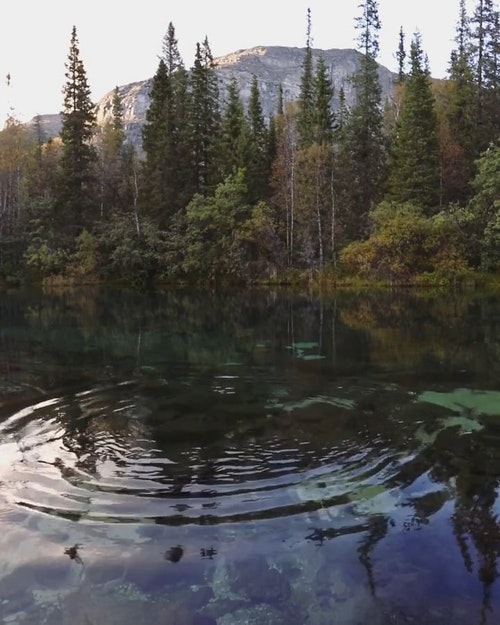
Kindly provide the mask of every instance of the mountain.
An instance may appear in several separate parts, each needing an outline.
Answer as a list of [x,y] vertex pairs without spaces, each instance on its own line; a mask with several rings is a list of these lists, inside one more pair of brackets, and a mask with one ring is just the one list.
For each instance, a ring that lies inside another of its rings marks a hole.
[[[230,82],[234,77],[239,85],[242,102],[246,106],[249,98],[253,76],[256,75],[259,83],[261,102],[264,115],[268,118],[276,113],[279,95],[279,86],[282,85],[284,101],[296,100],[299,94],[305,48],[273,46],[258,46],[253,48],[238,51],[215,59],[216,73],[218,77],[222,103]],[[349,78],[357,71],[362,54],[353,49],[312,49],[313,63],[323,56],[334,87],[334,95],[332,106],[335,110],[340,87],[344,88],[347,106],[352,105],[355,100],[355,92]],[[141,133],[149,103],[149,94],[152,82],[152,78],[119,87],[119,92],[123,105],[125,126],[128,140],[140,149]],[[98,102],[97,111],[98,124],[102,124],[111,118],[113,91],[111,91]],[[383,66],[379,66],[379,77],[384,99],[390,95],[396,75]],[[53,119],[50,128],[54,130]],[[46,116],[41,116],[43,122]]]

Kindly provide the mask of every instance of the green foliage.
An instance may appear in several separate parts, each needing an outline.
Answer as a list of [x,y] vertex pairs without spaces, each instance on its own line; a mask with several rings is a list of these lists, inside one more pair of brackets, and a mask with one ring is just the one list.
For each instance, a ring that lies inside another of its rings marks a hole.
[[252,210],[250,217],[242,223],[239,233],[239,243],[242,247],[244,263],[244,276],[251,281],[264,281],[275,280],[279,271],[283,269],[285,264],[285,251],[279,240],[275,216],[271,207],[261,200]]
[[241,101],[236,79],[232,79],[227,88],[226,104],[224,113],[221,123],[221,127],[220,148],[218,158],[220,171],[224,178],[235,173],[239,169],[243,168],[250,138],[250,130],[244,112],[243,105]]
[[91,142],[96,123],[95,105],[91,102],[91,93],[83,63],[80,58],[80,54],[76,28],[73,26],[66,70],[67,81],[63,88],[64,100],[61,135],[63,147],[60,165],[60,179],[56,190],[58,218],[64,229],[63,235],[68,234],[72,240],[80,233],[84,225],[93,219],[93,210],[97,207],[96,194],[96,179],[94,167],[97,161],[96,152]]
[[189,82],[190,94],[188,117],[189,129],[189,141],[193,179],[193,189],[194,193],[208,194],[212,192],[219,181],[215,165],[216,161],[215,156],[218,145],[217,140],[219,136],[220,124],[219,95],[217,77],[215,73],[213,58],[207,37],[202,44],[197,43],[194,65],[191,69]]
[[125,215],[120,213],[112,216],[108,223],[104,224],[98,236],[99,253],[107,262],[101,266],[101,277],[106,280],[141,287],[150,285],[163,269],[163,262],[166,248],[163,236],[154,223],[143,217],[139,233],[132,214]]
[[333,88],[323,56],[318,61],[312,84],[313,88],[312,134],[313,141],[318,144],[326,144],[331,143],[333,136],[333,124],[334,118],[331,106],[331,102],[333,95]]
[[437,122],[434,104],[434,97],[431,90],[429,72],[425,63],[419,35],[415,35],[411,45],[411,71],[405,82],[401,114],[396,130],[396,135],[393,146],[388,185],[389,189],[387,199],[399,202],[413,202],[430,212],[434,212],[439,203],[440,180],[439,175],[439,146],[437,132]]
[[313,141],[313,118],[314,114],[313,93],[313,62],[311,44],[311,12],[308,7],[307,14],[307,28],[306,45],[304,57],[302,65],[302,71],[298,103],[299,107],[299,112],[297,121],[299,141],[301,146],[307,146]]
[[[449,79],[444,116],[449,127],[451,136],[449,142],[458,146],[452,152],[449,165],[445,161],[444,168],[443,185],[446,200],[462,202],[470,197],[470,181],[472,177],[478,144],[476,107],[477,101],[477,90],[474,81],[474,76],[470,27],[470,21],[466,13],[465,0],[460,0],[460,10],[455,39],[456,49],[452,51],[449,70]],[[442,151],[446,150],[447,145],[442,146]]]
[[467,237],[472,261],[476,267],[489,271],[500,269],[500,146],[491,146],[477,162],[477,173],[472,184],[475,193],[467,206],[458,212],[457,218]]
[[112,107],[112,117],[102,128],[97,143],[99,154],[100,200],[100,217],[107,217],[112,211],[117,209],[127,201],[126,192],[123,184],[126,173],[127,151],[124,145],[125,137],[123,117],[123,108],[118,87],[116,87],[113,94]]
[[229,176],[224,182],[218,185],[214,195],[205,197],[196,194],[186,209],[186,227],[185,238],[182,243],[183,251],[183,259],[182,268],[186,276],[195,279],[205,279],[216,281],[230,278],[237,279],[242,270],[242,251],[238,234],[240,226],[248,216],[250,211],[246,202],[247,190],[244,180],[244,171],[240,170],[234,175]]
[[339,126],[337,157],[336,195],[340,199],[339,216],[342,223],[345,238],[350,241],[365,237],[368,233],[369,215],[382,195],[382,187],[386,174],[386,144],[383,132],[383,113],[381,99],[381,89],[378,73],[377,55],[379,46],[378,41],[380,26],[378,15],[378,1],[368,0],[360,5],[362,14],[357,20],[357,28],[359,32],[359,44],[362,54],[359,68],[352,79],[357,97],[356,103]]
[[146,114],[146,123],[143,129],[143,146],[146,156],[144,167],[144,181],[141,204],[148,216],[157,222],[162,229],[167,228],[171,220],[178,210],[183,209],[193,192],[193,171],[189,155],[192,147],[189,141],[188,122],[188,78],[178,48],[174,26],[170,22],[163,44],[163,55],[160,59],[156,73],[153,79],[150,97],[150,105]]
[[53,247],[46,241],[39,240],[31,242],[24,254],[24,261],[31,276],[35,281],[39,281],[48,276],[62,273],[67,263],[68,257],[67,253],[63,250],[57,247]]
[[98,270],[102,263],[99,255],[98,238],[84,229],[77,238],[75,251],[69,260],[68,274],[80,282],[92,280],[96,280]]
[[[309,9],[299,102],[284,102],[281,88],[277,114],[268,124],[263,114],[257,77],[253,77],[248,108],[245,115],[236,80],[230,83],[221,116],[217,78],[208,39],[197,45],[194,63],[189,74],[182,63],[172,23],[168,27],[158,68],[152,83],[151,100],[143,132],[144,161],[125,140],[123,109],[118,88],[112,96],[112,119],[96,133],[94,109],[74,27],[67,61],[62,136],[45,144],[39,119],[34,136],[11,118],[0,135],[0,275],[17,265],[33,280],[58,279],[77,282],[107,280],[141,286],[163,279],[217,282],[315,279],[319,285],[331,270],[336,281],[346,271],[374,280],[436,284],[455,282],[472,268],[491,272],[500,270],[500,148],[492,147],[477,160],[479,146],[500,134],[500,19],[490,0],[480,0],[472,20],[466,16],[465,0],[460,0],[460,20],[450,66],[450,81],[432,82],[418,35],[411,44],[411,71],[405,72],[406,55],[402,30],[398,47],[399,79],[384,121],[377,63],[380,25],[377,0],[363,0],[356,23],[360,64],[352,81],[357,103],[349,110],[343,89],[338,94],[339,109],[332,115],[333,90],[328,70],[321,56],[314,68]],[[387,178],[388,137],[392,140],[391,169]],[[341,255],[341,266],[337,266],[338,250],[348,243]],[[379,205],[384,193],[389,201]]]
[[367,241],[350,243],[341,253],[341,263],[347,271],[366,277],[392,282],[402,283],[415,281],[416,277],[425,274],[439,274],[442,278],[451,279],[468,271],[466,252],[464,243],[452,220],[443,214],[432,217],[426,217],[422,209],[408,203],[401,204],[384,202],[371,214],[374,232]]
[[28,242],[27,246],[23,253],[22,262],[29,277],[38,282],[49,275],[62,273],[68,259],[68,252],[62,245],[61,237],[58,231],[54,217],[54,198],[47,192],[44,196],[31,199],[27,205],[27,220],[26,231]]
[[295,213],[296,225],[296,257],[300,264],[310,270],[324,268],[326,257],[331,258],[333,253],[331,246],[331,233],[334,226],[332,212],[331,182],[332,178],[332,151],[327,143],[313,143],[309,147],[299,150],[296,156],[297,173],[296,178],[296,209]]
[[249,139],[245,161],[246,177],[246,181],[248,192],[248,201],[252,204],[260,199],[264,199],[268,196],[271,165],[269,150],[269,133],[265,123],[260,100],[258,81],[256,76],[254,76],[252,82],[248,111]]

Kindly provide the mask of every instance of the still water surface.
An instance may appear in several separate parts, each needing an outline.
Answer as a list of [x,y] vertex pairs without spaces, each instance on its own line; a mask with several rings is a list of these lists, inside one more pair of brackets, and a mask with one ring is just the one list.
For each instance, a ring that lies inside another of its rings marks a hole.
[[70,291],[61,293],[12,292],[0,300],[0,622],[10,624],[286,625],[493,624],[500,622],[499,568],[500,544],[500,297],[411,293],[343,294],[323,299],[274,293],[210,294],[176,292],[142,295],[111,292]]

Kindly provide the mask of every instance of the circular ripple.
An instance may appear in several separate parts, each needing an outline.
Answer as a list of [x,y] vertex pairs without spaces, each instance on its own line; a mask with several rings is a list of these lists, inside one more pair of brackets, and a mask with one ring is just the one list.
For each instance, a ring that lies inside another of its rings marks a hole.
[[154,403],[130,383],[111,388],[99,388],[69,397],[56,398],[33,405],[14,414],[0,425],[0,492],[10,503],[71,520],[102,522],[152,522],[176,525],[191,523],[210,524],[291,515],[309,511],[336,509],[387,490],[407,457],[384,446],[384,441],[343,432],[318,443],[318,437],[305,437],[289,427],[286,437],[279,415],[260,415],[258,428],[248,416],[245,421],[211,414],[208,424],[203,411],[182,414]]

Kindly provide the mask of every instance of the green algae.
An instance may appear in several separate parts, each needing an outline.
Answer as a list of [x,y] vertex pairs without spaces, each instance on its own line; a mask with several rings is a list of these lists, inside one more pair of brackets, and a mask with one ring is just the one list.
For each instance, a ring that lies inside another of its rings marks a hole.
[[291,350],[296,358],[306,361],[321,360],[325,358],[325,356],[318,353],[306,353],[319,348],[319,343],[315,342],[295,342],[285,348]]
[[464,388],[459,388],[449,392],[425,391],[418,396],[415,401],[431,403],[458,412],[470,412],[474,415],[479,415],[500,416],[500,391],[494,391],[476,390]]

